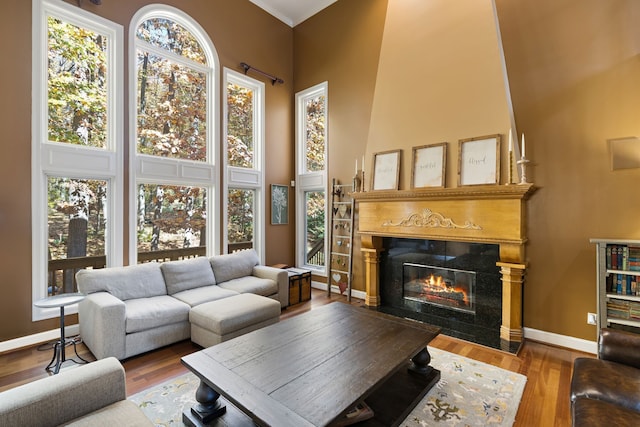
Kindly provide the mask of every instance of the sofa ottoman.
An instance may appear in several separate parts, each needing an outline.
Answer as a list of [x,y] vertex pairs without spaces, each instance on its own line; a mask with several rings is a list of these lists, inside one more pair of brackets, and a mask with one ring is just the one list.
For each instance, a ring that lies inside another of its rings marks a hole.
[[273,299],[253,294],[241,294],[202,304],[192,308],[189,314],[189,320],[191,324],[191,340],[202,347],[206,348],[252,331],[278,322],[281,309],[280,303]]

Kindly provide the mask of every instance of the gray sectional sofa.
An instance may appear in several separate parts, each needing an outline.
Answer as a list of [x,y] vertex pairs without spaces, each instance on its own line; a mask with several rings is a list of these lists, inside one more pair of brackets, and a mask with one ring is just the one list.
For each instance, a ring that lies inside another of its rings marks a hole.
[[191,332],[189,314],[192,307],[241,294],[250,293],[278,300],[282,309],[288,305],[288,275],[286,270],[260,265],[256,250],[251,249],[229,254],[160,263],[155,262],[131,266],[79,271],[76,276],[79,291],[87,295],[79,304],[80,336],[97,359],[113,356],[120,360],[189,338]]

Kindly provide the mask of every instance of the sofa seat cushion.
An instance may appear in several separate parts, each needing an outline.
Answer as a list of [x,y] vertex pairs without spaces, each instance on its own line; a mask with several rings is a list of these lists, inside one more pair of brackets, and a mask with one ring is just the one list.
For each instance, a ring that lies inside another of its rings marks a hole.
[[230,280],[225,282],[219,283],[219,287],[234,291],[242,294],[247,293],[251,293],[264,296],[268,296],[278,293],[278,288],[277,283],[273,280],[270,279],[260,278],[253,276],[247,276]]
[[125,330],[127,334],[146,330],[170,324],[188,321],[190,306],[170,296],[166,295],[148,298],[134,299],[125,301],[126,311],[126,321]]
[[640,413],[611,403],[595,399],[581,398],[577,398],[572,405],[572,418],[574,427],[598,427],[605,426],[628,427],[636,426],[640,425]]
[[590,358],[577,358],[574,362],[574,369],[571,384],[571,402],[579,398],[589,398],[612,403],[635,411],[640,412],[640,370],[633,367],[613,362]]
[[252,294],[241,294],[221,300],[209,302],[192,308],[189,315],[189,321],[194,324],[206,330],[212,331],[221,336],[265,321],[271,319],[275,320],[279,319],[280,311],[280,305],[277,301],[264,297]]
[[204,257],[198,257],[196,258],[166,262],[160,265],[164,278],[168,294],[172,295],[179,292],[187,290],[216,284],[216,282],[212,268],[208,258]]
[[215,276],[218,283],[225,282],[234,279],[252,275],[253,267],[259,264],[259,258],[256,251],[253,249],[248,249],[229,254],[217,255],[210,258],[210,262]]
[[187,304],[192,307],[208,302],[230,297],[239,294],[238,292],[231,290],[222,288],[216,284],[211,286],[208,286],[187,290],[173,294],[172,297],[173,297]]
[[112,267],[100,269],[80,270],[76,275],[79,291],[86,294],[103,291],[107,292],[121,300],[125,300],[163,295],[167,295],[167,291],[159,263],[154,262],[146,263],[123,267]]
[[131,401],[126,400],[122,400],[82,417],[76,419],[63,425],[67,426],[78,427],[89,427],[115,425],[130,426],[132,427],[155,426],[144,414],[136,404]]

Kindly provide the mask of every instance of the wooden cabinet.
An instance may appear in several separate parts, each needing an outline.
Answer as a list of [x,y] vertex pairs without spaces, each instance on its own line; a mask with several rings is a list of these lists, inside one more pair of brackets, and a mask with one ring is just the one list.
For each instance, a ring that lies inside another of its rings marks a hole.
[[634,332],[640,333],[640,240],[591,239],[590,242],[596,244],[597,276],[597,294],[598,300],[597,323],[598,329],[605,327],[610,327],[628,330]]

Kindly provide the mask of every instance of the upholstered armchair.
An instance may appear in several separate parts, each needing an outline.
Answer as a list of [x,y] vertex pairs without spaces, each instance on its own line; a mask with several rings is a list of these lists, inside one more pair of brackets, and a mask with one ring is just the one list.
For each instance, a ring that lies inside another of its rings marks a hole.
[[124,369],[117,359],[111,357],[67,370],[62,370],[59,374],[44,378],[0,393],[0,426],[43,427],[64,425],[67,426],[153,426],[134,402],[126,400],[125,375]]
[[605,328],[601,330],[598,345],[598,358],[577,358],[574,363],[570,394],[573,426],[636,426],[640,425],[640,334]]

